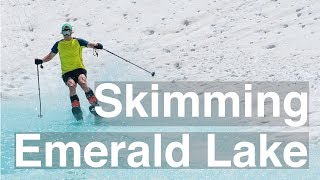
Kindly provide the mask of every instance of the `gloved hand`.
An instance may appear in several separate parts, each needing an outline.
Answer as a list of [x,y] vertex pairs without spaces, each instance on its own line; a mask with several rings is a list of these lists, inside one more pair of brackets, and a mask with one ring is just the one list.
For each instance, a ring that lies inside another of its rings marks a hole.
[[103,45],[99,43],[97,43],[94,47],[94,48],[99,49],[103,49]]
[[35,59],[35,64],[38,65],[43,63],[43,60],[41,59]]

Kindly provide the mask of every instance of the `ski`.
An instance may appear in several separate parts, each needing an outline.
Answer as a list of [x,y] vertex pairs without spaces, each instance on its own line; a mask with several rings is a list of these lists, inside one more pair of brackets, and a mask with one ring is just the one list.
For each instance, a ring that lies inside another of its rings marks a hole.
[[72,112],[74,116],[77,120],[82,120],[83,119],[83,115],[82,111],[80,107],[73,107],[72,110]]
[[100,105],[96,104],[95,105],[91,105],[89,108],[90,113],[92,113],[95,117],[99,117],[99,116],[95,110],[95,107]]

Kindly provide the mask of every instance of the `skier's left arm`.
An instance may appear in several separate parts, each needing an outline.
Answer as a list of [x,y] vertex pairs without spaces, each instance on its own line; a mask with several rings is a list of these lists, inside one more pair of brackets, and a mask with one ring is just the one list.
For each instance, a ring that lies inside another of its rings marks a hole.
[[103,45],[99,43],[93,44],[95,43],[88,43],[88,46],[86,47],[90,48],[101,49],[103,49]]
[[83,39],[79,38],[77,38],[78,42],[79,42],[80,46],[91,48],[99,49],[103,49],[103,45],[100,43],[91,43]]

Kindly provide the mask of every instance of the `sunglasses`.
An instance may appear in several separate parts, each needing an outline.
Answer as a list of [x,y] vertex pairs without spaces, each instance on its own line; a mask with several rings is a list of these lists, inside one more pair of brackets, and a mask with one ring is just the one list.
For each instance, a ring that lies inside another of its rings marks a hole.
[[72,32],[71,29],[64,29],[62,32],[63,36],[71,35]]

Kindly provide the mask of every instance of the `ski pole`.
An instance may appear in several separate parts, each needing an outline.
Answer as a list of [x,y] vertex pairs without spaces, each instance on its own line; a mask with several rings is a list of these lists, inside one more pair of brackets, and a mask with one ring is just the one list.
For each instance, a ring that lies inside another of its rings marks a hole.
[[[37,63],[37,73],[38,85],[39,99],[40,114],[37,116],[41,118],[43,117],[42,113],[41,100],[40,89],[40,85],[39,72],[39,68]],[[42,67],[44,66],[40,65],[41,68],[44,68]]]
[[147,72],[151,74],[152,78],[155,74],[155,72],[151,72],[142,67],[141,67],[138,65],[134,63],[133,63],[130,61],[122,57],[121,57],[118,55],[108,50],[103,48],[103,50],[104,50],[113,55],[131,64]]

